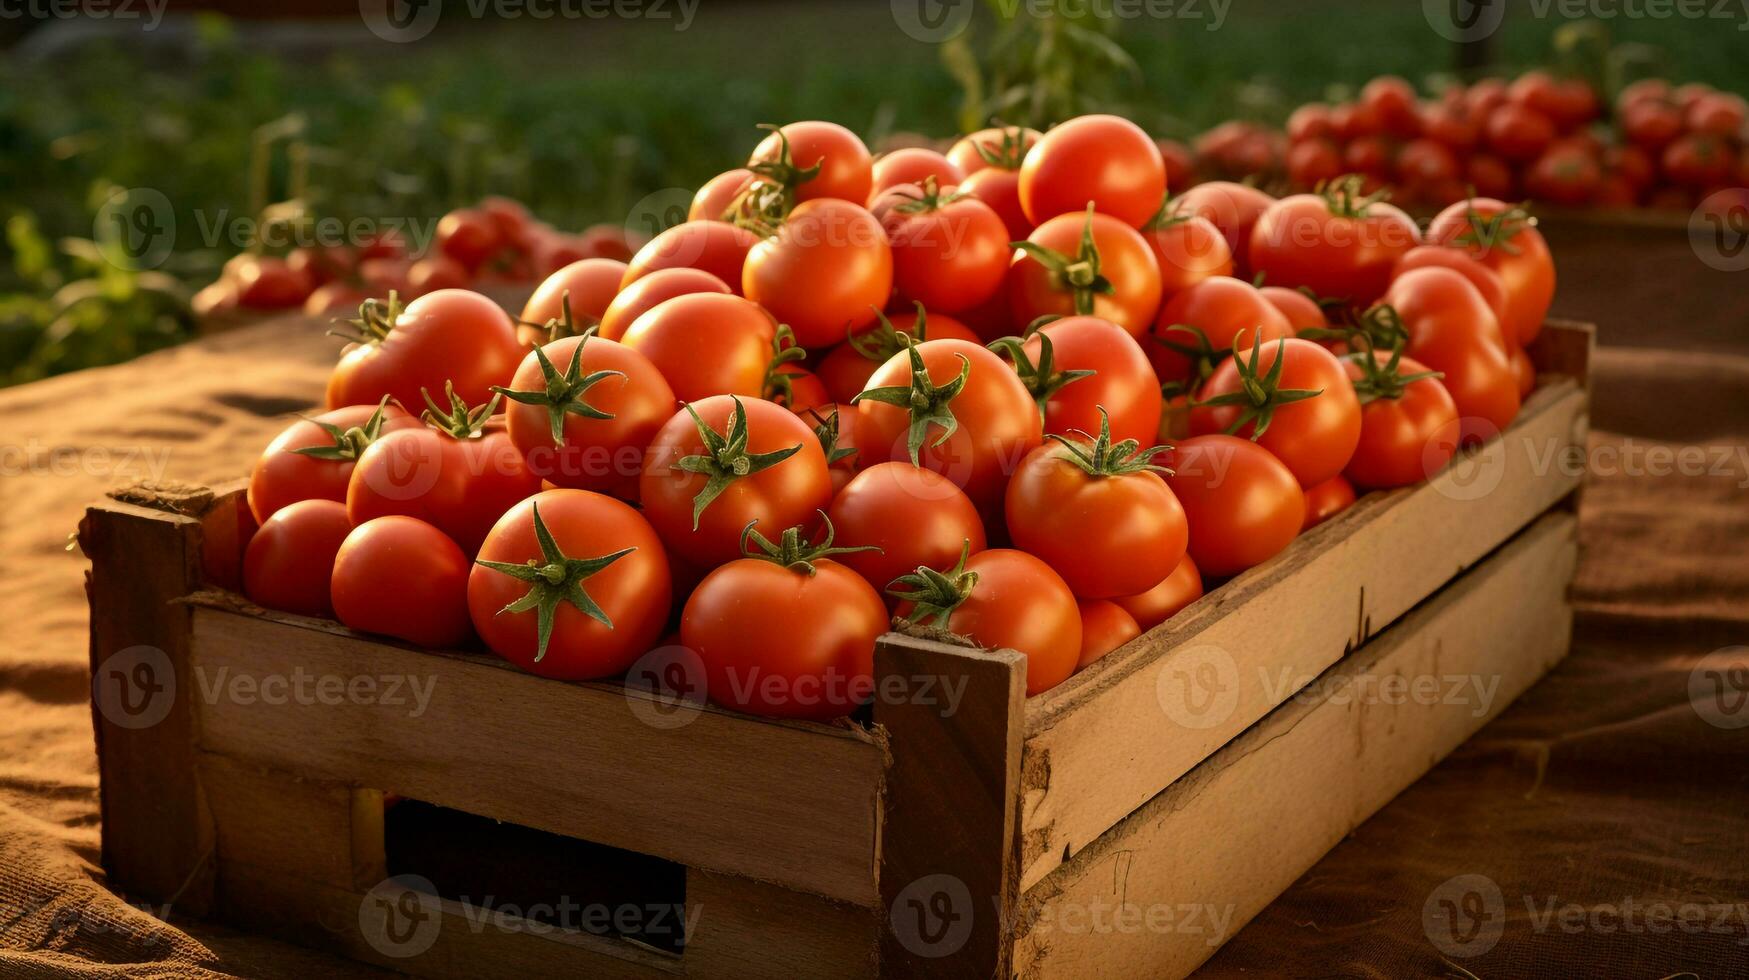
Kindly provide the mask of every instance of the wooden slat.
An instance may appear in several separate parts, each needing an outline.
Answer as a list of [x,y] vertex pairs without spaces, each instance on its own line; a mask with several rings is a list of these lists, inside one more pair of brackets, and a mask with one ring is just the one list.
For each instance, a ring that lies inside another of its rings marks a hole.
[[879,885],[885,917],[880,960],[883,975],[910,977],[998,977],[1007,974],[1010,926],[1001,910],[1011,909],[1018,891],[1016,828],[1025,695],[1025,659],[1011,651],[983,651],[890,635],[877,644],[875,720],[888,734],[891,755]]
[[1259,719],[1309,680],[1430,595],[1571,492],[1582,479],[1562,450],[1582,445],[1587,403],[1573,378],[1561,377],[1539,390],[1506,436],[1459,460],[1426,485],[1369,495],[1332,521],[1313,530],[1276,558],[1233,579],[1172,619],[1053,690],[1029,702],[1023,781],[1023,890]]
[[[198,754],[197,773],[215,819],[218,861],[243,861],[265,870],[300,875],[333,887],[350,888],[360,885],[354,858],[355,839],[353,790],[340,783],[301,779],[251,764],[204,752]],[[381,853],[381,810],[375,818],[376,850]],[[362,884],[367,888],[382,878],[383,874]]]
[[[396,793],[464,811],[673,860],[691,867],[744,875],[867,907],[876,905],[875,865],[884,751],[873,735],[849,727],[766,722],[705,707],[680,727],[652,728],[632,710],[650,703],[647,696],[607,684],[564,684],[522,673],[492,657],[408,649],[299,617],[197,608],[192,666],[202,686],[200,744],[204,749],[308,777]],[[409,683],[401,685],[399,705],[365,698],[234,697],[232,684],[272,677],[349,686],[355,678],[411,678],[430,698],[421,711]]]
[[[1306,696],[1280,708],[1039,882],[1021,898],[1014,970],[1020,978],[1111,976],[1176,977],[1191,971],[1346,835],[1492,717],[1563,657],[1570,641],[1571,609],[1566,593],[1576,559],[1575,517],[1560,511],[1543,518],[1492,557],[1324,676]],[[1430,678],[1440,684],[1436,696],[1391,696],[1385,678],[1398,678],[1404,693]],[[1454,698],[1451,678],[1474,678],[1495,688],[1489,697],[1473,686]],[[1131,731],[1136,740],[1170,738],[1172,733],[1157,724],[1153,732]],[[1120,907],[1133,928],[1111,929]]]
[[878,937],[885,920],[874,910],[838,903],[745,878],[688,870],[685,899],[693,925],[682,961],[688,976],[756,980],[777,977],[799,980],[851,980],[877,977]]

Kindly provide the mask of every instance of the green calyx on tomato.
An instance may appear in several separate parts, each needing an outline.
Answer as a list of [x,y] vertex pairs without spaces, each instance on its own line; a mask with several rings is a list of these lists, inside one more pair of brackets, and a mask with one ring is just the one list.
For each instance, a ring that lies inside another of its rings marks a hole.
[[1409,385],[1422,380],[1444,378],[1444,372],[1431,370],[1404,375],[1399,369],[1404,350],[1400,344],[1392,349],[1388,361],[1382,365],[1378,363],[1375,351],[1371,347],[1346,355],[1345,359],[1357,365],[1363,376],[1352,383],[1358,400],[1363,405],[1379,399],[1394,400],[1401,398]]
[[1159,209],[1151,219],[1142,227],[1141,231],[1160,231],[1187,222],[1197,215],[1184,207],[1182,199],[1176,202],[1169,196],[1163,200]]
[[856,455],[859,449],[853,447],[840,447],[838,443],[840,436],[840,416],[835,406],[829,415],[822,416],[816,408],[808,408],[805,414],[814,421],[813,431],[820,444],[829,466]]
[[911,383],[864,390],[853,397],[852,404],[859,404],[865,399],[908,409],[911,417],[907,440],[909,456],[913,465],[920,465],[920,454],[930,425],[938,425],[942,430],[931,446],[939,446],[948,440],[958,428],[959,424],[951,409],[951,403],[964,389],[971,372],[971,360],[962,354],[956,355],[962,363],[961,369],[954,379],[939,387],[933,383],[915,344],[907,346],[911,370]]
[[1325,200],[1331,216],[1356,219],[1366,217],[1372,205],[1387,200],[1389,196],[1388,190],[1380,189],[1371,194],[1361,194],[1365,178],[1359,174],[1347,174],[1319,183],[1316,193]]
[[612,630],[613,624],[610,618],[583,588],[583,582],[621,558],[637,550],[636,547],[593,558],[577,559],[567,557],[552,537],[535,503],[533,507],[533,525],[543,557],[522,564],[477,560],[476,564],[531,584],[525,595],[502,608],[498,615],[536,610],[538,647],[534,661],[539,662],[544,657],[553,628],[556,611],[560,603],[566,603]]
[[914,606],[907,618],[907,622],[944,628],[949,616],[969,597],[979,581],[979,573],[965,569],[971,553],[971,543],[968,538],[964,544],[956,566],[944,572],[921,565],[913,573],[899,577],[889,584],[887,594],[902,601],[912,602]]
[[1473,193],[1466,205],[1466,228],[1451,239],[1451,244],[1471,248],[1484,253],[1496,251],[1509,255],[1516,255],[1521,250],[1512,242],[1521,230],[1537,225],[1537,220],[1523,203],[1490,215],[1475,210]]
[[683,457],[675,464],[680,470],[706,476],[706,483],[693,498],[693,530],[697,531],[701,514],[736,479],[755,474],[784,461],[801,449],[801,444],[762,454],[747,453],[749,437],[746,411],[740,398],[735,396],[733,413],[726,433],[719,433],[709,427],[690,404],[686,408],[708,453]]
[[431,427],[443,432],[458,440],[466,440],[481,437],[488,422],[496,413],[503,396],[495,393],[490,401],[471,410],[465,400],[455,392],[453,382],[445,381],[445,395],[449,403],[448,412],[439,406],[428,389],[420,389],[428,408],[421,414],[421,420]]
[[332,322],[351,326],[351,331],[330,329],[327,333],[360,344],[380,344],[392,331],[403,309],[396,291],[391,290],[386,301],[368,297],[360,306],[358,317],[350,319],[337,319]]
[[750,521],[743,530],[741,537],[741,548],[746,558],[771,562],[787,569],[811,576],[815,574],[815,562],[833,555],[883,550],[875,546],[836,547],[832,545],[835,532],[830,518],[822,511],[820,515],[824,523],[825,532],[823,540],[818,544],[809,543],[801,526],[788,527],[781,534],[779,543],[775,544],[756,530],[757,521]]
[[1215,350],[1205,332],[1196,326],[1179,323],[1164,328],[1166,333],[1178,332],[1186,334],[1189,339],[1187,343],[1178,343],[1154,333],[1149,335],[1152,341],[1185,357],[1191,366],[1187,380],[1165,382],[1162,386],[1162,396],[1169,398],[1196,392],[1212,375],[1216,367],[1225,357],[1227,352]]
[[1040,342],[1039,357],[1035,363],[1025,350],[1023,338],[1014,336],[1000,338],[987,345],[989,350],[1009,357],[1018,376],[1037,404],[1041,419],[1045,417],[1045,407],[1050,397],[1066,385],[1094,375],[1096,371],[1089,369],[1078,369],[1058,372],[1054,370],[1054,353],[1052,341],[1048,335],[1040,333],[1036,335]]
[[780,148],[778,159],[751,163],[747,168],[761,179],[750,182],[731,204],[726,213],[731,222],[764,237],[774,234],[795,204],[795,189],[818,176],[824,164],[823,160],[808,168],[800,168],[794,165],[787,136],[778,125],[766,123],[757,127],[774,133],[779,138]]
[[574,318],[570,301],[570,290],[565,290],[561,297],[561,316],[548,319],[544,324],[521,320],[516,321],[521,325],[535,327],[546,331],[548,343],[568,337],[593,333],[599,327],[599,321],[591,317],[589,323],[579,325]]
[[562,442],[566,414],[599,421],[615,417],[589,404],[585,399],[589,389],[611,376],[626,377],[624,373],[616,370],[595,371],[586,376],[581,374],[581,356],[590,339],[586,336],[573,349],[567,369],[560,373],[540,346],[535,346],[534,353],[543,375],[544,389],[536,391],[525,391],[494,385],[489,390],[522,404],[544,407],[548,413],[551,436],[555,444]]
[[1028,149],[1025,137],[1025,128],[1021,126],[1008,127],[998,119],[991,119],[991,125],[1002,133],[1001,142],[995,146],[979,140],[972,140],[973,147],[986,164],[1004,170],[1018,170]]
[[878,326],[858,333],[854,331],[847,335],[847,343],[861,356],[878,364],[883,364],[894,355],[908,348],[914,342],[922,342],[928,340],[926,312],[921,302],[915,302],[916,318],[912,335],[897,330],[882,310],[875,309]]
[[793,331],[786,325],[778,325],[772,347],[773,354],[768,362],[762,389],[764,399],[788,405],[794,405],[793,388],[794,375],[781,370],[782,365],[804,361],[808,352],[796,343]]
[[1073,293],[1076,313],[1090,316],[1094,311],[1094,296],[1115,294],[1115,285],[1102,274],[1100,255],[1094,240],[1092,221],[1095,210],[1093,202],[1089,202],[1082,238],[1076,254],[1072,257],[1030,241],[1010,242],[1011,246],[1023,251],[1047,270],[1054,287],[1059,291]]
[[1153,471],[1172,476],[1172,469],[1152,463],[1154,457],[1171,449],[1169,445],[1156,445],[1143,450],[1136,439],[1126,439],[1114,444],[1111,439],[1109,417],[1102,405],[1098,409],[1101,419],[1100,431],[1096,437],[1077,429],[1074,434],[1080,438],[1051,433],[1045,437],[1060,443],[1064,451],[1058,455],[1094,478],[1116,477],[1146,471]]
[[385,420],[385,410],[390,396],[384,394],[375,411],[363,425],[342,429],[337,425],[317,419],[308,420],[320,428],[333,439],[333,444],[304,447],[290,450],[294,453],[318,459],[340,461],[356,460],[373,443],[380,437]]
[[939,189],[936,177],[931,175],[924,178],[921,194],[912,194],[897,190],[894,194],[905,198],[904,202],[893,206],[892,210],[905,214],[927,213],[939,210],[947,205],[972,196],[968,193],[955,190],[944,193]]
[[1259,374],[1260,358],[1264,345],[1260,343],[1252,347],[1249,360],[1236,355],[1234,363],[1240,379],[1240,389],[1195,404],[1210,406],[1239,405],[1243,410],[1224,431],[1226,435],[1233,435],[1249,423],[1256,423],[1250,437],[1254,442],[1267,431],[1276,410],[1284,405],[1322,395],[1323,389],[1281,389],[1278,384],[1286,362],[1285,339],[1278,340],[1276,356],[1267,374]]

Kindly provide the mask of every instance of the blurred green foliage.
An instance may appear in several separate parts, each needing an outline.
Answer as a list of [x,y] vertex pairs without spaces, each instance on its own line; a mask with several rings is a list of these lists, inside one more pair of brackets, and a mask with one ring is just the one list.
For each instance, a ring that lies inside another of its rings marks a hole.
[[[308,202],[319,215],[422,223],[486,193],[512,194],[562,229],[625,219],[640,197],[663,188],[689,188],[740,162],[759,137],[755,124],[816,117],[842,121],[876,144],[897,132],[949,135],[986,114],[1043,122],[1096,107],[1126,113],[1159,135],[1185,138],[1229,117],[1278,122],[1299,101],[1340,94],[1385,71],[1428,83],[1451,63],[1451,47],[1428,29],[1418,3],[1261,1],[1178,5],[1199,17],[1111,21],[1004,19],[1016,0],[995,0],[980,8],[967,33],[948,45],[919,42],[896,28],[890,5],[791,1],[702,6],[683,32],[671,21],[471,22],[463,5],[417,44],[391,44],[368,37],[310,52],[265,54],[238,25],[208,15],[174,46],[124,37],[39,59],[0,52],[0,341],[0,384],[130,357],[187,335],[191,327],[177,284],[201,285],[238,246],[236,221],[251,216],[251,137],[263,125],[295,114],[308,147]],[[1746,92],[1749,72],[1734,24],[1638,19],[1610,24],[1616,40],[1638,44],[1648,69]],[[144,261],[106,242],[96,213],[119,187],[162,192],[174,214],[175,248],[166,261]],[[1498,39],[1502,65],[1521,68],[1544,60],[1560,20],[1513,17]],[[267,174],[267,200],[286,195],[292,162],[281,152]]]

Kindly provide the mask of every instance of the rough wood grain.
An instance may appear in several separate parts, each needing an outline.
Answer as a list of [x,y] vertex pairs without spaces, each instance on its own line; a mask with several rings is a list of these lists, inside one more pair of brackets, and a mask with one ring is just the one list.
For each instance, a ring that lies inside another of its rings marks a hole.
[[781,977],[797,980],[850,980],[877,977],[879,931],[886,921],[874,910],[838,903],[741,877],[688,870],[685,900],[694,922],[682,960],[688,976],[752,980]]
[[[1565,593],[1576,561],[1575,518],[1561,511],[1543,518],[1504,548],[1318,680],[1305,694],[1278,709],[1022,895],[1014,969],[1021,978],[1185,975],[1353,829],[1463,741],[1564,656],[1570,640],[1571,608]],[[1458,692],[1451,678],[1472,678],[1471,686]],[[1480,694],[1475,682],[1493,687],[1491,697]]]
[[[218,862],[243,861],[265,870],[298,875],[341,889],[358,886],[353,852],[355,843],[353,791],[341,783],[297,778],[259,766],[202,751],[196,761],[197,772],[215,820]],[[381,849],[381,812],[376,816],[377,850]],[[382,876],[362,885],[373,886]]]
[[1025,696],[1025,659],[1011,651],[983,651],[891,635],[876,646],[876,721],[888,734],[892,760],[888,779],[880,877],[883,923],[880,963],[883,975],[910,977],[998,977],[1006,973],[1010,945],[1007,915],[1017,895],[1016,838],[1020,752]]

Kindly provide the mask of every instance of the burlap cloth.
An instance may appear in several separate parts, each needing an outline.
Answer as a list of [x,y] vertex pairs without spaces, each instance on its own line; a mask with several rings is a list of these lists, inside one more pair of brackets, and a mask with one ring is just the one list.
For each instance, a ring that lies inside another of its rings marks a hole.
[[[1595,376],[1591,475],[1585,493],[1576,599],[1581,608],[1572,655],[1509,710],[1354,833],[1222,949],[1204,969],[1208,974],[1387,977],[1434,975],[1666,977],[1688,971],[1705,978],[1749,975],[1749,728],[1722,727],[1719,712],[1691,699],[1691,675],[1709,652],[1749,641],[1749,318],[1736,313],[1726,346],[1715,327],[1702,338],[1679,322],[1557,304],[1557,313],[1595,315],[1605,322]],[[288,411],[306,406],[319,390],[334,347],[316,329],[244,329],[120,366],[0,391],[5,430],[0,519],[0,863],[0,977],[379,976],[343,961],[176,916],[166,925],[101,886],[96,770],[89,716],[82,558],[65,547],[83,507],[109,487],[148,476],[210,483],[239,476]],[[1446,899],[1465,916],[1462,934],[1429,936],[1427,909]],[[1741,282],[1722,278],[1714,303],[1742,302]],[[1661,465],[1666,453],[1706,465]]]

